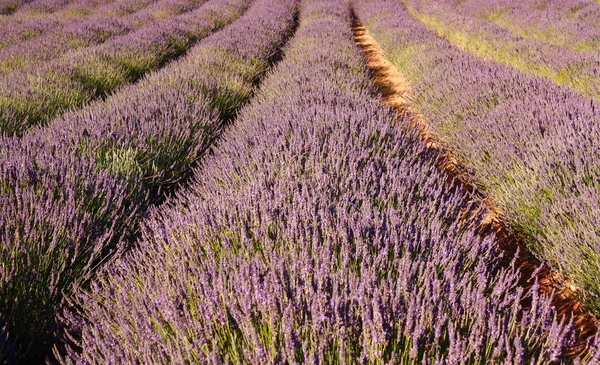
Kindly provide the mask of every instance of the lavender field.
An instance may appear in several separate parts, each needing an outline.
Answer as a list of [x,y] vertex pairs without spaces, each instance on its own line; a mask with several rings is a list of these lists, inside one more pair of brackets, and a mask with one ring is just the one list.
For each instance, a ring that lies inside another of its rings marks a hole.
[[600,364],[600,141],[600,2],[591,0],[0,0],[0,364]]

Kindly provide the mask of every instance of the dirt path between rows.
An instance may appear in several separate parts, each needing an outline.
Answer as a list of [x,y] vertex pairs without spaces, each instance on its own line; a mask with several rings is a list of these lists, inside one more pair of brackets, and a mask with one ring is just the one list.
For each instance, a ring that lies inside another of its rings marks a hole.
[[466,211],[466,219],[473,220],[469,224],[476,226],[480,234],[488,234],[493,231],[496,235],[499,247],[506,253],[503,264],[510,265],[518,251],[518,256],[515,263],[521,274],[520,285],[526,289],[530,289],[537,279],[540,293],[547,295],[554,294],[552,305],[556,307],[559,317],[568,320],[573,316],[575,324],[579,332],[574,344],[568,348],[568,355],[574,358],[586,354],[588,341],[595,335],[600,327],[597,319],[581,305],[576,296],[576,288],[571,285],[558,273],[551,270],[532,254],[526,247],[522,240],[511,232],[508,220],[491,198],[484,195],[476,186],[471,176],[466,173],[464,166],[459,162],[429,125],[421,114],[411,107],[410,84],[402,74],[386,57],[381,47],[354,15],[353,30],[356,43],[362,48],[367,60],[367,66],[373,71],[376,83],[380,86],[384,101],[402,115],[406,116],[420,132],[422,141],[431,151],[442,156],[438,168],[443,170],[449,182],[458,188],[471,192],[482,205],[483,203],[489,212],[484,219],[475,218]]

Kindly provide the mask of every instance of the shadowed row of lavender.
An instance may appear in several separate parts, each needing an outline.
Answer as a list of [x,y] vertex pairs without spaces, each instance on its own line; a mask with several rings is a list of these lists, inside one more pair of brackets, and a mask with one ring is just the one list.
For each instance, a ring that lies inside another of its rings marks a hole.
[[[133,32],[114,38],[97,46],[84,48],[49,62],[38,62],[25,68],[14,71],[0,78],[0,131],[7,135],[21,135],[29,128],[39,125],[45,125],[58,115],[69,109],[80,107],[99,97],[105,97],[119,87],[136,80],[149,71],[159,68],[172,59],[183,54],[196,40],[205,36],[212,28],[223,26],[217,22],[208,27],[203,19],[207,10],[202,5],[203,1],[192,0],[181,3],[181,7],[173,7],[173,0],[165,0],[154,3],[160,8],[184,11],[198,9],[178,16],[171,16],[163,20],[153,21]],[[113,24],[99,23],[97,29],[111,30]],[[117,21],[114,31],[120,28]],[[147,17],[154,18],[148,11]],[[54,45],[51,40],[47,46]]]
[[[65,364],[176,363],[298,364],[471,363],[545,363],[562,360],[574,333],[568,324],[556,322],[555,315],[546,298],[538,297],[535,286],[529,294],[517,286],[518,274],[514,268],[500,268],[500,255],[492,236],[480,237],[457,219],[472,197],[452,187],[435,167],[438,158],[420,144],[418,134],[382,104],[366,69],[365,60],[353,40],[348,3],[330,0],[310,0],[303,2],[299,29],[285,51],[285,58],[264,81],[256,98],[244,109],[212,154],[195,171],[194,183],[156,210],[143,226],[142,237],[135,248],[106,265],[88,290],[78,290],[72,297],[78,311],[65,314],[64,326],[77,337],[77,345],[60,360]],[[476,214],[484,215],[483,207],[469,206]],[[526,308],[520,304],[526,297],[532,304]]]
[[[254,84],[267,70],[295,23],[295,1],[256,1],[242,18],[199,43],[186,57],[147,77],[140,83],[126,87],[103,102],[97,102],[82,111],[67,114],[48,128],[35,131],[21,138],[5,138],[0,145],[0,239],[7,244],[1,245],[0,298],[1,340],[0,361],[29,363],[42,360],[57,338],[56,312],[65,305],[62,295],[70,293],[75,285],[87,285],[102,261],[116,251],[126,249],[127,242],[137,235],[139,223],[149,206],[160,203],[190,177],[191,169],[220,134],[223,126],[252,95]],[[212,0],[195,15],[194,25],[210,32],[238,17],[249,6],[246,0]]]
[[[600,32],[596,27],[581,25],[580,33],[570,34],[561,34],[559,28],[550,33],[543,29],[532,29],[534,25],[530,25],[529,29],[514,28],[513,31],[493,22],[478,18],[462,11],[461,6],[455,3],[424,0],[407,0],[406,3],[413,15],[428,26],[449,40],[467,51],[509,66],[544,77],[560,85],[566,85],[577,91],[600,100]],[[523,18],[535,13],[529,11],[522,11]],[[536,18],[536,25],[543,26],[543,22]],[[592,4],[595,8],[600,8],[600,4]],[[562,41],[554,45],[552,41],[559,41],[562,37]],[[485,0],[480,8],[485,7]]]
[[33,0],[0,0],[0,14],[5,15],[9,15],[13,13],[22,6],[27,4],[31,2]]
[[411,92],[414,105],[459,158],[466,163],[482,190],[492,197],[509,216],[513,229],[524,238],[531,249],[543,260],[549,261],[552,267],[562,272],[574,285],[582,290],[582,299],[596,313],[600,313],[600,227],[600,167],[598,160],[600,133],[600,103],[549,81],[491,62],[486,62],[458,49],[436,35],[411,16],[400,0],[358,1],[357,14],[381,43],[387,55],[413,85]]

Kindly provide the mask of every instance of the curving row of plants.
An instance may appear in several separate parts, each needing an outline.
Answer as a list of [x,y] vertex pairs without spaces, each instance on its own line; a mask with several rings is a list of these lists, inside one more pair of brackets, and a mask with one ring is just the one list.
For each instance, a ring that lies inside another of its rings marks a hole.
[[[71,28],[75,25],[82,23],[92,18],[101,15],[116,17],[121,17],[135,12],[148,5],[148,2],[141,0],[104,1],[98,0],[81,0],[73,2],[63,1],[60,8],[55,11],[42,11],[37,8],[25,11],[2,18],[0,16],[0,49],[6,48],[15,44],[33,39],[41,36],[46,37],[50,34]],[[56,0],[47,0],[48,3],[56,3]]]
[[494,236],[481,237],[460,218],[466,209],[483,216],[484,207],[469,203],[471,195],[456,189],[436,167],[437,156],[420,144],[419,133],[381,104],[361,53],[353,41],[349,3],[330,0],[303,1],[299,29],[285,50],[284,59],[263,82],[256,98],[243,110],[211,155],[196,169],[193,183],[155,211],[143,226],[141,239],[134,249],[108,263],[88,289],[78,289],[72,296],[73,310],[64,314],[63,324],[77,339],[59,361],[66,364],[141,363],[263,364],[426,363],[543,363],[564,360],[565,348],[575,333],[568,323],[558,323],[548,299],[518,287],[518,272],[515,268],[502,269]]
[[[34,363],[42,361],[56,341],[60,327],[56,322],[56,313],[66,305],[63,297],[77,286],[86,286],[104,260],[117,251],[124,250],[138,233],[139,224],[148,207],[161,202],[187,180],[193,167],[219,135],[224,125],[253,94],[254,85],[276,57],[283,42],[294,28],[296,1],[259,0],[237,21],[199,43],[186,57],[147,77],[140,83],[126,87],[103,102],[97,102],[80,111],[67,114],[48,128],[35,131],[21,138],[5,138],[0,145],[0,331],[0,363]],[[249,6],[246,0],[213,0],[207,5],[205,18],[196,18],[197,24],[226,24],[237,18]]]
[[22,6],[32,1],[33,0],[0,0],[0,14],[3,15],[9,15],[13,13]]
[[44,17],[42,16],[68,8],[77,8],[79,4],[86,2],[89,3],[89,0],[77,0],[73,1],[67,0],[0,0],[0,23],[2,23],[9,19],[11,20],[15,18],[20,19],[38,16]]
[[481,190],[493,199],[508,216],[513,230],[524,239],[531,250],[541,259],[565,275],[577,289],[584,303],[598,315],[600,308],[600,286],[597,279],[600,274],[600,230],[597,223],[600,215],[600,173],[597,160],[597,142],[600,135],[600,104],[596,101],[541,78],[519,72],[512,68],[481,60],[453,46],[413,19],[399,0],[357,1],[357,15],[383,47],[388,57],[413,85],[410,91],[412,103],[461,161],[465,162]]
[[102,14],[92,17],[80,23],[71,21],[68,26],[56,31],[50,31],[42,36],[31,39],[0,50],[0,76],[14,75],[18,72],[35,73],[35,69],[40,67],[44,62],[56,59],[65,55],[69,56],[76,51],[87,52],[90,47],[108,43],[116,38],[125,36],[145,28],[156,27],[156,23],[190,12],[203,4],[206,0],[160,0],[158,1],[142,1],[143,9],[132,14],[121,16],[113,16]]
[[582,0],[546,1],[542,3],[535,0],[514,1],[476,0],[467,0],[459,3],[455,3],[452,10],[462,15],[475,18],[483,21],[495,24],[510,31],[514,35],[538,40],[554,45],[577,51],[595,51],[600,47],[600,7],[592,1]]
[[[549,42],[543,39],[544,30],[537,31],[538,35],[524,36],[500,25],[457,11],[455,6],[449,3],[425,0],[406,0],[405,3],[413,16],[453,44],[477,56],[509,66],[521,71],[543,77],[559,85],[564,85],[600,101],[600,63],[598,30],[588,26],[588,32],[583,32],[584,36],[589,34],[590,38],[578,38],[576,34],[564,34],[566,46]],[[556,41],[560,37],[553,35],[546,37]],[[537,17],[535,24],[543,24]],[[533,12],[519,12],[527,15]],[[397,6],[403,6],[399,0]]]
[[[40,62],[21,70],[17,70],[0,78],[0,133],[7,135],[22,135],[26,130],[36,126],[44,126],[51,122],[53,118],[70,109],[81,107],[98,98],[104,98],[118,88],[137,80],[149,71],[157,69],[173,59],[182,55],[196,42],[226,24],[223,20],[232,15],[230,10],[222,14],[216,13],[220,8],[209,3],[205,4],[201,1],[191,0],[188,5],[197,9],[187,13],[150,23],[134,32],[112,39],[97,46],[84,48],[49,62]],[[164,0],[163,5],[172,1]]]

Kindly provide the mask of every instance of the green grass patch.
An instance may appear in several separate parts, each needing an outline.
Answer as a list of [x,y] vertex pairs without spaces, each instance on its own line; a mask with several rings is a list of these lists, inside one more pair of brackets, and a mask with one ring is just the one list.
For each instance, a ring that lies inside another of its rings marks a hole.
[[407,44],[391,49],[385,51],[386,55],[389,61],[393,63],[402,73],[408,80],[417,80],[422,77],[424,73],[428,72],[429,66],[420,67],[416,66],[415,60],[422,58],[423,52],[426,52],[427,46],[422,44]]
[[13,3],[5,5],[5,6],[0,13],[0,14],[5,15],[11,15],[18,9],[18,5]]
[[25,66],[30,63],[26,57],[20,56],[22,57],[16,56],[11,56],[0,62],[0,74],[7,74],[17,69]]
[[80,17],[88,16],[92,14],[92,8],[80,7],[82,8],[71,8],[61,12],[60,14],[61,16],[77,18]]
[[114,90],[128,82],[127,72],[112,62],[106,60],[94,58],[90,58],[79,65],[75,68],[72,75],[72,79],[82,85],[84,89],[89,91],[96,97],[104,98],[111,94]]
[[122,70],[124,70],[129,80],[136,80],[142,77],[144,74],[153,69],[158,62],[156,55],[150,52],[142,53],[138,51],[137,53],[131,52],[124,52],[111,57],[111,61],[115,64]]
[[45,126],[51,119],[72,107],[82,105],[87,98],[87,94],[85,90],[81,90],[65,80],[60,80],[60,75],[55,75],[48,80],[36,77],[32,75],[30,79],[31,86],[27,95],[6,95],[0,96],[0,130],[7,135],[20,135],[31,126],[40,125]]
[[508,7],[500,7],[502,8],[494,9],[485,9],[475,14],[476,17],[482,20],[484,20],[490,22],[495,22],[500,20],[504,18],[502,17],[511,9]]
[[173,15],[171,11],[167,10],[159,9],[157,10],[155,10],[150,13],[155,19],[156,20],[163,20],[168,18],[172,16]]
[[269,63],[267,61],[261,60],[255,57],[248,59],[241,57],[234,52],[228,51],[218,48],[214,48],[212,49],[207,49],[204,54],[211,56],[206,57],[208,62],[207,63],[210,67],[222,73],[232,73],[249,82],[253,83],[257,81],[261,75],[263,75],[269,67]]
[[36,29],[28,29],[21,32],[21,37],[23,41],[36,37],[41,34],[41,31]]
[[139,175],[143,172],[138,160],[139,151],[133,147],[127,146],[122,147],[112,146],[109,144],[99,148],[96,153],[97,159],[97,163],[100,167],[108,170],[112,173],[122,173],[126,175],[133,173]]
[[252,87],[243,81],[232,78],[228,78],[227,80],[222,80],[223,84],[218,84],[208,85],[204,84],[198,86],[207,100],[210,106],[216,108],[220,113],[224,120],[229,120],[235,117],[237,111],[252,97],[253,93]]

